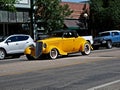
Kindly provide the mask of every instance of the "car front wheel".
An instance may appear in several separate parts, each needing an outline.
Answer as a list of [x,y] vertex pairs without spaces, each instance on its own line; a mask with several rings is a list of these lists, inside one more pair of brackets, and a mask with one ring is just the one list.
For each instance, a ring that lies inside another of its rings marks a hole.
[[57,49],[53,48],[53,50],[52,48],[49,54],[50,58],[52,59],[56,59],[58,57],[58,53]]
[[111,41],[107,41],[107,46],[105,46],[109,49],[113,48],[112,47],[112,42]]
[[91,51],[91,47],[89,43],[86,43],[84,46],[84,51],[80,53],[82,53],[82,55],[89,55]]
[[0,60],[4,59],[6,55],[5,51],[2,49],[0,49]]

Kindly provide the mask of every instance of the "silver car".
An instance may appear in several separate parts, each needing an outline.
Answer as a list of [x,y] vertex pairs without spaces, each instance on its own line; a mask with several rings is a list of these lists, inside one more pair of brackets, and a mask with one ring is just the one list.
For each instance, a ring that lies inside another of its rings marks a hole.
[[0,37],[0,60],[3,59],[8,56],[12,56],[14,58],[19,58],[22,54],[23,56],[24,52],[25,48],[32,45],[33,46],[35,46],[35,42],[34,41],[31,37],[30,35],[20,34],[14,34],[16,35],[11,35],[7,37],[1,36]]

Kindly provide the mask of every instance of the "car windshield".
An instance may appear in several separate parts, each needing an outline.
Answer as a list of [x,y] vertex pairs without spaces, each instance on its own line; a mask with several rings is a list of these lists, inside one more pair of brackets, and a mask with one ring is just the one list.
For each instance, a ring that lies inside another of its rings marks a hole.
[[108,32],[104,33],[100,33],[98,36],[100,37],[101,36],[109,36],[111,34]]
[[62,37],[63,36],[63,32],[54,32],[49,36],[52,37]]
[[0,36],[0,42],[4,41],[7,37],[4,36]]

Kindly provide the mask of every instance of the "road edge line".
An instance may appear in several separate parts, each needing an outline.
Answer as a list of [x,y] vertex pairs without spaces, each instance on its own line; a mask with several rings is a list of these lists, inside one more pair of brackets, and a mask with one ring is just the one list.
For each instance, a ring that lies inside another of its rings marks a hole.
[[118,80],[111,82],[107,83],[97,86],[87,89],[88,90],[94,90],[99,89],[103,87],[108,86],[113,84],[118,83],[120,82],[120,80]]

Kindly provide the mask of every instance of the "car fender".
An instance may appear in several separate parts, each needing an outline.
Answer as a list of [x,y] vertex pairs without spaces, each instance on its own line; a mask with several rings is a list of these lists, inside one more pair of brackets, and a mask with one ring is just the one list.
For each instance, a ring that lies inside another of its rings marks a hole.
[[31,47],[29,46],[25,49],[24,54],[27,55],[28,54],[32,56],[35,56],[35,47]]
[[3,49],[7,55],[6,49],[5,51],[5,48],[1,47],[0,47],[0,49]]
[[84,48],[85,42],[81,44],[80,47],[79,51],[83,52],[84,50]]
[[87,42],[90,46],[92,51],[93,49],[93,48],[88,41],[84,42],[83,42],[80,47],[80,51],[83,52],[84,50],[85,45]]

